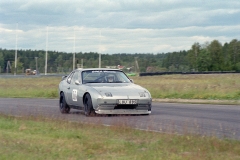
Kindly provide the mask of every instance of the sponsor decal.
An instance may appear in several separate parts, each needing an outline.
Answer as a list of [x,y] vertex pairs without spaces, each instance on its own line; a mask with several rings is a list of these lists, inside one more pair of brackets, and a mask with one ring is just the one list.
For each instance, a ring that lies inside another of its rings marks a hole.
[[94,73],[116,73],[116,71],[112,71],[104,70],[95,70],[91,72]]
[[72,99],[73,101],[77,101],[77,91],[78,90],[74,89],[72,91]]

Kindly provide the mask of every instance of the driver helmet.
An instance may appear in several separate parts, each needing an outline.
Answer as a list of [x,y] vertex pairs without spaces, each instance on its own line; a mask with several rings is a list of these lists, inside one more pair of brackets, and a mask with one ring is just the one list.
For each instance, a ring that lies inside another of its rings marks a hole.
[[111,82],[109,83],[114,82],[114,80],[115,76],[111,74],[106,77],[107,82]]

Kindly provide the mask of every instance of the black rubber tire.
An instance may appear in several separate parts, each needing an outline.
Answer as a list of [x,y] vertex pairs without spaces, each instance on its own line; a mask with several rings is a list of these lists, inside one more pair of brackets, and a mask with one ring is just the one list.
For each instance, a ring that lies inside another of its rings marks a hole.
[[60,111],[61,113],[65,114],[70,112],[70,108],[66,102],[64,93],[61,93],[59,101],[59,105]]
[[86,94],[84,98],[84,112],[86,116],[95,116],[96,114],[94,108],[93,110],[92,100],[90,94]]

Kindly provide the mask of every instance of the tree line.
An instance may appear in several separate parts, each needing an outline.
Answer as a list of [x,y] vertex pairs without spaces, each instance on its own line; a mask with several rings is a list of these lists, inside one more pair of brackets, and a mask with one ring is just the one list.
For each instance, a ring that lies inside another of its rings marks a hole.
[[195,43],[192,46],[190,50],[171,53],[170,52],[164,61],[163,66],[163,67],[169,69],[167,70],[176,71],[240,71],[240,43],[237,39],[233,39],[230,43],[226,43],[223,45],[217,40],[213,40],[211,43],[207,42],[203,44]]
[[[101,67],[111,67],[124,66],[123,70],[126,72],[150,72],[173,71],[240,71],[240,41],[233,39],[232,41],[223,45],[217,40],[215,40],[201,44],[197,42],[193,44],[190,50],[186,50],[175,52],[153,54],[151,53],[137,53],[131,54],[127,53],[105,54],[101,54]],[[42,50],[17,50],[17,65],[15,69],[15,50],[0,48],[0,73],[14,73],[15,70],[17,73],[24,73],[26,69],[37,69],[40,73],[44,73],[45,69],[46,51]],[[88,68],[95,68],[99,67],[99,54],[95,52],[85,52],[87,53],[78,52],[74,54],[70,53],[55,51],[47,51],[47,73],[65,73],[70,72],[73,68],[73,57],[75,54],[75,68],[79,67]]]

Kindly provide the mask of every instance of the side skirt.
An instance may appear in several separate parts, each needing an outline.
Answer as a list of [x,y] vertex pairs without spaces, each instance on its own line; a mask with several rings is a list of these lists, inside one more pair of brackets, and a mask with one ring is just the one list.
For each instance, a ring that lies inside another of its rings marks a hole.
[[80,106],[69,105],[69,107],[75,109],[80,110],[84,110],[84,107]]

